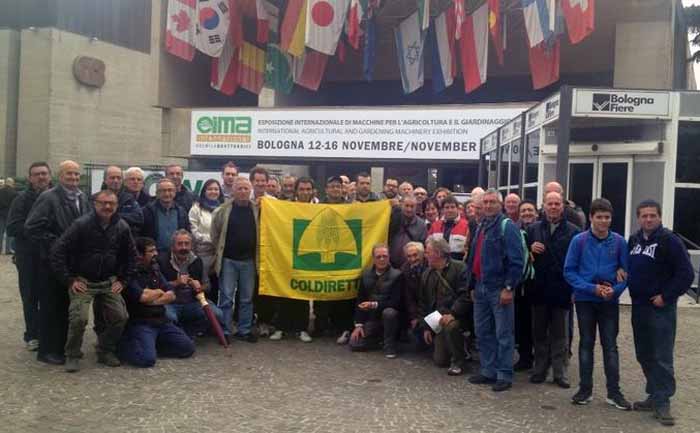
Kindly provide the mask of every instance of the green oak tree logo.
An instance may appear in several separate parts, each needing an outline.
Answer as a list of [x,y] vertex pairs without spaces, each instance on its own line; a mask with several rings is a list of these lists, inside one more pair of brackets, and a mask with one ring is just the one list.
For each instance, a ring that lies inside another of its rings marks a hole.
[[329,271],[361,269],[362,265],[361,255],[362,251],[362,219],[350,219],[346,220],[336,211],[329,206],[310,220],[304,219],[293,219],[293,243],[292,247],[293,269],[311,271]]

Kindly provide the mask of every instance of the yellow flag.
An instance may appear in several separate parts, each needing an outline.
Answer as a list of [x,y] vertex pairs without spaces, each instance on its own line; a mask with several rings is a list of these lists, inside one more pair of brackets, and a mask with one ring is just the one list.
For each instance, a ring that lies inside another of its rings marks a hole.
[[372,264],[371,249],[376,243],[386,243],[391,207],[389,201],[349,204],[312,204],[265,199],[261,201],[259,285],[260,294],[304,300],[337,300],[352,299],[356,297],[362,271]]
[[307,2],[308,1],[304,0],[302,8],[299,17],[299,19],[296,26],[289,46],[288,53],[296,57],[302,57],[303,53],[304,53],[305,43],[306,17],[307,13]]

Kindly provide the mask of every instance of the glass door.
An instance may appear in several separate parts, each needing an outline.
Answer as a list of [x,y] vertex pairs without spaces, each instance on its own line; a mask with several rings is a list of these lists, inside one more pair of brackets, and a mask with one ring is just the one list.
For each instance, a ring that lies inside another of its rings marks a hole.
[[597,197],[596,192],[597,181],[596,183],[597,159],[590,160],[572,161],[569,167],[569,190],[567,198],[581,208],[588,217],[591,201]]

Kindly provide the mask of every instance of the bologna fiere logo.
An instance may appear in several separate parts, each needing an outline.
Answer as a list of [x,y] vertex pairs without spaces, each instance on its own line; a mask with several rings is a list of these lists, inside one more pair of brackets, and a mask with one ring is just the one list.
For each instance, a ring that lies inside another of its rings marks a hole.
[[652,97],[646,97],[632,96],[625,94],[594,93],[592,103],[592,111],[599,112],[635,113],[635,109],[643,105],[653,105],[656,100]]

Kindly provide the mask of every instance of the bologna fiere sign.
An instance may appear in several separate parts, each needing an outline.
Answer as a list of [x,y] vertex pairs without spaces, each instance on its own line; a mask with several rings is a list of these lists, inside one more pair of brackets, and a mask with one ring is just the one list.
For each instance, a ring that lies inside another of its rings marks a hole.
[[477,160],[480,138],[521,113],[528,105],[501,105],[476,105],[438,109],[432,107],[382,108],[263,110],[220,110],[214,111],[194,110],[192,114],[191,135],[191,155],[311,158],[404,159],[439,160]]
[[670,92],[613,90],[575,89],[575,99],[573,116],[592,116],[609,117],[668,118],[670,114]]

